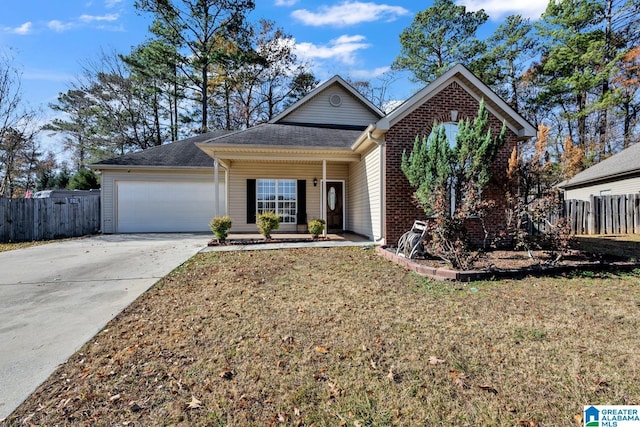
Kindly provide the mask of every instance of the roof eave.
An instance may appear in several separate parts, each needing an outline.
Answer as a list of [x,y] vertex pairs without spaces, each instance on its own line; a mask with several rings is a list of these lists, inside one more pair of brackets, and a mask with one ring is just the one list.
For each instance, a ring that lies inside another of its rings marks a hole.
[[154,170],[171,171],[169,170],[182,171],[208,171],[213,170],[213,166],[184,166],[152,165],[126,165],[104,164],[91,164],[87,166],[93,170],[97,171],[110,170],[140,170],[147,171]]
[[284,161],[293,160],[318,160],[322,159],[334,161],[340,161],[355,162],[360,160],[360,155],[355,153],[349,148],[323,147],[314,147],[313,149],[303,146],[267,146],[261,145],[227,144],[215,145],[210,143],[206,143],[198,146],[212,158],[231,160],[280,160]]
[[570,189],[584,187],[600,183],[603,183],[620,179],[621,178],[630,178],[640,174],[640,169],[636,169],[613,174],[609,174],[604,176],[600,176],[584,180],[579,180],[574,182],[570,179],[557,185],[560,188],[565,189]]

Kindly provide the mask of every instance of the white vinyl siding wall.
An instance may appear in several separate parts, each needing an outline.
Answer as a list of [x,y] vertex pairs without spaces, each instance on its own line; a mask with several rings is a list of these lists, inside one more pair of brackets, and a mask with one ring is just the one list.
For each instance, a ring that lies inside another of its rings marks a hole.
[[[346,125],[352,125],[367,126],[380,120],[377,116],[350,94],[337,85],[334,84],[316,96],[309,102],[301,106],[290,114],[280,120],[286,122],[303,123]],[[337,106],[333,106],[330,102],[331,96],[339,95],[342,101],[341,105]]]
[[[320,218],[320,194],[322,174],[322,163],[266,163],[234,162],[229,171],[229,188],[234,190],[229,193],[229,214],[233,221],[231,232],[252,233],[258,233],[256,224],[247,224],[246,187],[247,179],[287,179],[306,180],[306,207],[307,221],[314,218]],[[327,163],[327,174],[328,180],[343,180],[348,183],[348,164]],[[297,224],[281,224],[278,232],[293,232],[298,231]],[[314,188],[313,183],[315,177],[318,181],[318,185]],[[349,195],[347,183],[347,199]],[[349,216],[348,210],[345,214]]]
[[[101,183],[102,232],[108,234],[117,232],[117,193],[116,189],[118,181],[152,182],[156,183],[163,182],[173,183],[174,182],[210,182],[212,192],[213,190],[214,176],[213,169],[209,171],[191,171],[187,172],[183,171],[141,171],[127,172],[122,170],[114,171],[102,170]],[[225,173],[222,169],[219,174],[220,187],[219,188],[219,210],[221,215],[225,213],[226,209],[226,192],[224,184]],[[211,215],[213,218],[213,211]]]
[[380,153],[381,147],[378,146],[364,156],[362,161],[351,165],[350,170],[349,181],[351,185],[351,196],[348,202],[348,207],[349,215],[347,223],[347,228],[351,231],[372,238],[377,239],[381,238],[381,184],[381,164]]
[[591,195],[597,196],[601,195],[601,191],[611,190],[607,195],[615,195],[632,194],[640,192],[640,177],[635,177],[633,178],[623,179],[618,181],[603,183],[585,187],[565,190],[565,200],[582,200],[589,201]]

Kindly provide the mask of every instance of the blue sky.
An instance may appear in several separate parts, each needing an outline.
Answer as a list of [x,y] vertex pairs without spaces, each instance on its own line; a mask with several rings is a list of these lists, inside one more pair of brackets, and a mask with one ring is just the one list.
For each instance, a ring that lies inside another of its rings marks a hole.
[[[22,96],[32,107],[42,107],[44,120],[53,116],[47,105],[55,101],[59,93],[68,90],[72,81],[80,74],[83,62],[97,58],[101,50],[127,53],[148,36],[149,15],[140,15],[133,7],[133,0],[17,0],[3,2],[0,18],[0,53],[13,57],[13,65],[22,72]],[[352,0],[256,0],[256,9],[249,15],[252,22],[264,17],[273,20],[295,39],[296,51],[299,57],[309,62],[315,75],[322,80],[337,74],[355,79],[374,79],[387,70],[400,51],[399,33],[410,24],[416,12],[428,8],[432,1],[398,0],[362,1]],[[547,0],[518,0],[507,2],[503,0],[457,0],[469,10],[484,8],[492,20],[481,29],[488,34],[509,14],[518,13],[535,21],[546,7]],[[393,98],[404,99],[419,89],[402,78],[391,87]]]

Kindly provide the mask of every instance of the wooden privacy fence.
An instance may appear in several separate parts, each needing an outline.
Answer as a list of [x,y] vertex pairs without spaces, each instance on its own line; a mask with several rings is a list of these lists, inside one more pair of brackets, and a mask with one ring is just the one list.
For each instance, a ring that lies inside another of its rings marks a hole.
[[640,194],[628,194],[624,195],[591,196],[590,201],[574,200],[565,200],[564,205],[564,215],[570,222],[572,234],[640,234]]
[[62,199],[43,198],[39,199],[16,199],[0,198],[0,242],[12,242],[46,240],[67,237],[81,236],[98,232],[100,228],[100,196],[90,196],[88,197],[69,197]]

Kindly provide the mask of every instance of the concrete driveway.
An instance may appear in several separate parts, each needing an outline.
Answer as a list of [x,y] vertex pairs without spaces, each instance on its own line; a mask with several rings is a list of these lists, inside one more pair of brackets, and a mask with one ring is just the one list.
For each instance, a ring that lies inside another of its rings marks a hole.
[[157,281],[206,246],[210,236],[203,234],[138,234],[134,235],[106,235],[53,243],[19,250],[0,253],[0,420],[6,417],[54,371],[57,366],[65,361],[108,322]]

